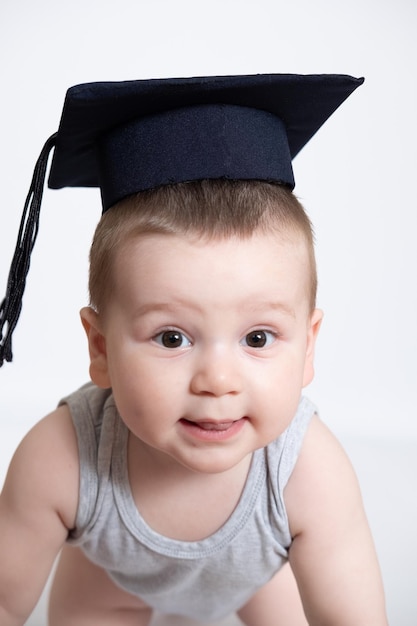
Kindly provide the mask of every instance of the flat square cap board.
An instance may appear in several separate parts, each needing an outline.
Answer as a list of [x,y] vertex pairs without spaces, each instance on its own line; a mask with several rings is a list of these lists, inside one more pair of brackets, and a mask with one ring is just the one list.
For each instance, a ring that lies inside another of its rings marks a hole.
[[104,211],[124,197],[136,192],[178,182],[215,178],[267,180],[295,187],[291,161],[328,118],[364,80],[344,75],[326,75],[260,74],[245,76],[200,77],[185,79],[162,79],[82,84],[69,89],[66,96],[49,181],[50,188],[70,186],[100,187]]

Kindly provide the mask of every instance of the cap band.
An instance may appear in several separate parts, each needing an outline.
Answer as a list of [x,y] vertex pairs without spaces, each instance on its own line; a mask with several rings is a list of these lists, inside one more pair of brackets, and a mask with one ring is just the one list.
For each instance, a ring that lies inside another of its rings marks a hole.
[[262,110],[234,105],[209,104],[180,108],[145,117],[112,130],[99,140],[97,152],[100,183],[104,211],[126,196],[167,184],[214,178],[265,180],[278,182],[294,188],[294,180],[286,130],[283,122],[273,114]]

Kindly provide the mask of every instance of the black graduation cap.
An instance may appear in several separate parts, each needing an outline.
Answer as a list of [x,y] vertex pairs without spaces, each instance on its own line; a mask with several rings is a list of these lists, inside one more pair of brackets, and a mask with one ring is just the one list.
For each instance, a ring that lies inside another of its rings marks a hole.
[[25,205],[16,248],[9,276],[6,296],[0,307],[0,364],[12,360],[11,337],[21,311],[23,293],[31,255],[38,229],[40,208],[49,153],[55,147],[48,184],[49,188],[76,187],[100,187],[104,211],[126,196],[163,185],[204,179],[265,180],[295,188],[291,161],[328,118],[364,80],[345,75],[258,74],[246,76],[226,76],[88,83],[75,86],[68,90],[58,131],[48,139],[37,162]]

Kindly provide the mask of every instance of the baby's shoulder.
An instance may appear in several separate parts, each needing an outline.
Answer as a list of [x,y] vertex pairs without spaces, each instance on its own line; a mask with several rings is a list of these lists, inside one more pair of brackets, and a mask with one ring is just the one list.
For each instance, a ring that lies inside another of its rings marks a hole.
[[77,439],[68,406],[62,405],[35,424],[23,439],[17,449],[12,459],[7,476],[4,489],[13,494],[17,506],[33,506],[47,510],[53,509],[58,513],[67,528],[71,528],[74,523],[78,499],[79,468]]
[[300,452],[298,459],[285,491],[285,500],[293,534],[297,534],[296,528],[303,528],[310,520],[318,523],[327,516],[333,519],[336,511],[342,516],[344,511],[353,510],[360,502],[360,492],[356,475],[351,463],[345,451],[336,437],[317,415],[314,415],[308,427]]

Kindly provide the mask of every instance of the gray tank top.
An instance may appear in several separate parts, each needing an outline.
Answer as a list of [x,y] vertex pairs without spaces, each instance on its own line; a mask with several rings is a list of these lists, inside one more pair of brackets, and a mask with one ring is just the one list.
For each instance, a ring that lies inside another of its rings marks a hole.
[[127,449],[128,431],[118,414],[111,391],[100,389],[89,383],[62,401],[69,407],[77,434],[80,460],[80,483],[79,504],[75,527],[68,536],[68,542],[81,548],[89,559],[103,568],[118,586],[137,596],[162,613],[175,614],[206,621],[221,619],[237,610],[278,571],[287,559],[291,538],[283,495],[284,489],[293,470],[309,423],[316,409],[304,396],[300,401],[296,415],[284,433],[265,448],[254,452],[246,483],[237,507],[221,528],[212,535],[202,540],[189,542],[170,539],[152,530],[140,515],[130,490],[127,467]]

